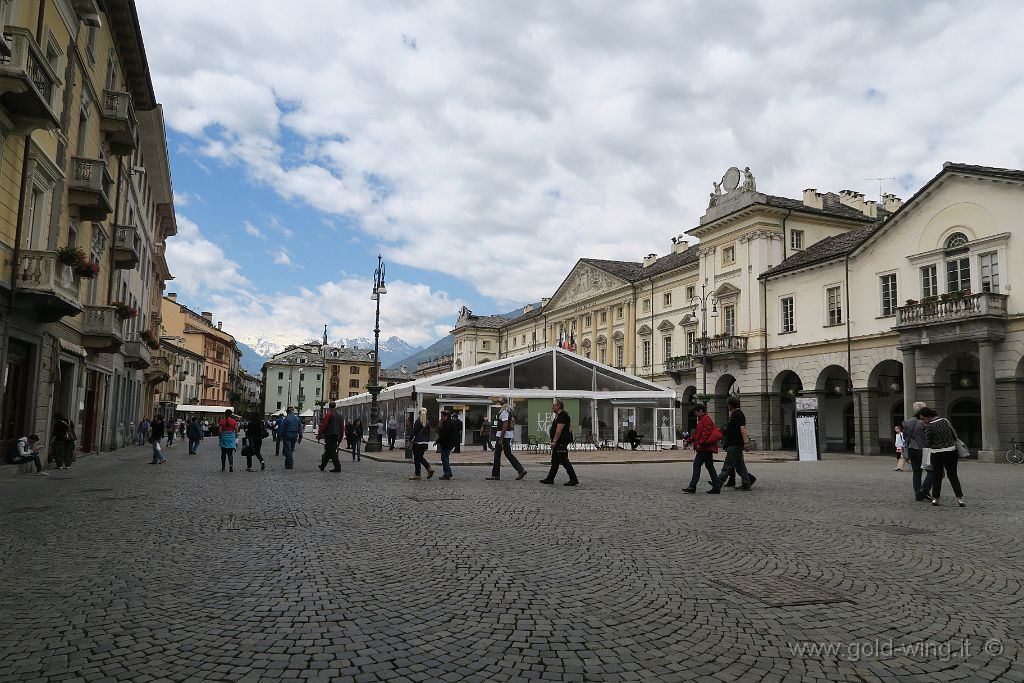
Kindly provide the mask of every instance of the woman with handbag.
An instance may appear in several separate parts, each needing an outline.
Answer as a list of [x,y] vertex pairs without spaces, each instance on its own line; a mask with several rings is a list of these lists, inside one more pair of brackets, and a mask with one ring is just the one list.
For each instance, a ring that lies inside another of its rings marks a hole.
[[222,472],[227,464],[229,472],[233,472],[233,453],[237,446],[237,432],[238,424],[236,419],[232,417],[232,411],[230,408],[225,411],[225,416],[218,422],[219,434],[219,444],[221,448],[221,454]]
[[697,425],[688,440],[692,445],[695,451],[692,477],[688,487],[683,489],[684,493],[693,494],[700,479],[701,468],[706,468],[710,475],[712,488],[706,492],[710,494],[720,494],[722,483],[714,465],[714,454],[718,452],[718,441],[722,439],[723,435],[707,412],[706,406],[699,404],[693,408],[693,414],[698,418]]
[[964,508],[963,494],[957,471],[957,465],[961,449],[966,450],[948,419],[939,417],[936,411],[928,407],[923,407],[916,416],[925,424],[926,446],[924,458],[930,461],[933,472],[931,497],[933,506],[938,506],[942,480],[944,475],[948,477],[959,506]]
[[409,477],[410,480],[421,480],[421,466],[426,468],[428,479],[433,477],[435,472],[424,457],[430,442],[430,428],[426,408],[421,408],[419,415],[412,428],[411,440],[413,445],[414,475]]
[[902,424],[898,424],[894,426],[895,438],[895,446],[897,457],[897,464],[893,469],[896,471],[904,471],[903,468],[906,461],[905,454],[906,444],[906,440],[902,432]]
[[261,465],[261,470],[266,470],[266,465],[261,453],[262,442],[268,435],[262,417],[257,413],[253,413],[248,417],[246,428],[246,435],[248,442],[248,450],[243,449],[246,460],[246,471],[252,471],[252,458],[255,456]]

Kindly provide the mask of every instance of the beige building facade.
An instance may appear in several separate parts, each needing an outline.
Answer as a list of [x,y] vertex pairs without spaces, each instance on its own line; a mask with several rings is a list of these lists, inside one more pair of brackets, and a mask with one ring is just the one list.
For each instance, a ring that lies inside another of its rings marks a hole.
[[993,460],[1021,422],[1024,310],[1010,295],[1017,283],[1007,264],[1024,255],[1011,238],[1024,206],[1024,171],[948,164],[906,203],[889,194],[876,203],[855,192],[821,193],[809,188],[799,200],[760,193],[750,170],[729,169],[710,198],[708,210],[687,234],[672,238],[669,254],[636,262],[581,259],[549,300],[511,320],[461,310],[454,332],[456,369],[558,343],[585,356],[681,391],[681,412],[696,400],[707,400],[717,421],[725,418],[727,396],[740,395],[752,434],[764,448],[792,448],[796,446],[795,414],[796,398],[818,398],[818,437],[820,450],[889,453],[893,446],[893,425],[902,420],[913,400],[924,400],[950,417],[969,446],[983,459]]
[[169,293],[162,301],[162,312],[160,328],[161,339],[168,339],[203,358],[198,404],[206,406],[218,406],[239,408],[237,404],[241,398],[240,353],[233,336],[224,330],[221,321],[214,323],[213,313],[206,311],[198,313],[178,302],[176,293]]
[[137,421],[152,405],[145,377],[152,355],[141,334],[154,326],[153,296],[170,276],[159,254],[165,238],[176,231],[162,114],[148,72],[141,32],[132,0],[42,0],[0,0],[0,224],[0,272],[6,309],[0,323],[0,359],[5,369],[0,401],[0,440],[5,441],[36,431],[45,441],[57,414],[68,415],[76,424],[82,451],[110,450],[132,442]]

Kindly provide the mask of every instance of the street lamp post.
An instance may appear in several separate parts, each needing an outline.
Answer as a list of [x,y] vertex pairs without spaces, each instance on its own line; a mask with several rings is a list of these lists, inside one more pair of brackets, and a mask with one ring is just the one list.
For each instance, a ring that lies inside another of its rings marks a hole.
[[368,427],[366,448],[366,452],[377,452],[382,450],[381,435],[378,428],[378,424],[380,420],[378,398],[381,388],[379,381],[380,364],[379,357],[380,313],[380,297],[388,292],[385,285],[385,266],[380,255],[378,255],[378,266],[374,274],[374,283],[371,297],[376,303],[373,368],[368,389],[371,395],[371,406],[370,423]]
[[322,363],[322,374],[321,391],[318,403],[319,413],[317,419],[317,425],[322,421],[326,411],[325,408],[327,401],[326,383],[327,369],[328,337],[328,327],[325,323],[321,349]]
[[701,294],[693,297],[690,303],[693,313],[695,315],[699,306],[702,317],[701,328],[702,328],[701,341],[702,370],[703,382],[703,394],[706,401],[707,393],[708,333],[707,332],[708,304],[710,300],[711,306],[710,318],[718,318],[717,301],[713,291],[707,291],[708,280],[706,277],[704,282],[701,286]]

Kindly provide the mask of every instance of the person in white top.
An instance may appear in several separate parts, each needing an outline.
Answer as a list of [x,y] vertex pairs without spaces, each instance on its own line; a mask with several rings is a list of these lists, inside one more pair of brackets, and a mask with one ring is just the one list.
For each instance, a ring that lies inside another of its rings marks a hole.
[[893,469],[896,471],[903,471],[904,465],[906,461],[905,451],[906,449],[906,441],[902,431],[902,424],[897,424],[894,429],[895,433],[895,446],[898,460],[896,465]]
[[500,480],[501,456],[503,451],[511,466],[518,472],[517,480],[523,479],[528,472],[515,457],[512,453],[511,444],[514,434],[515,418],[510,404],[505,403],[499,412],[494,439],[493,466],[491,475],[484,479],[489,480]]

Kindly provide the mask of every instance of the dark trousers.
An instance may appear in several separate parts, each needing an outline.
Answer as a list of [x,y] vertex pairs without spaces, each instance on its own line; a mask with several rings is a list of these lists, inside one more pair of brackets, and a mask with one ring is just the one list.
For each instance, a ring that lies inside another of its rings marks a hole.
[[394,450],[397,437],[397,429],[388,429],[387,434],[389,450]]
[[42,465],[39,457],[36,453],[30,456],[16,456],[11,460],[12,464],[20,465],[29,462],[33,462],[37,473],[43,470]]
[[569,481],[574,482],[578,481],[576,474],[572,465],[569,460],[568,450],[566,446],[558,446],[552,451],[551,462],[551,466],[547,478],[548,481],[553,481],[557,474],[560,466],[564,468],[569,477]]
[[688,488],[694,490],[698,484],[700,479],[701,469],[706,468],[710,475],[713,489],[721,489],[721,481],[714,467],[714,454],[710,451],[698,451],[695,455],[693,463],[693,473]]
[[222,470],[224,470],[226,464],[233,468],[233,453],[234,449],[221,447],[221,456]]
[[189,454],[197,454],[198,449],[200,441],[197,439],[193,439],[189,438]]
[[250,469],[252,468],[252,458],[255,457],[261,463],[265,463],[261,453],[261,448],[263,439],[249,439],[248,442],[252,449],[251,454],[246,450],[246,467]]
[[275,456],[281,456],[281,451],[283,440],[280,435],[274,432],[273,436],[275,444]]
[[433,469],[425,458],[425,453],[428,447],[428,443],[414,443],[413,446],[414,471],[416,476],[419,476],[421,472],[421,466],[429,472]]
[[491,439],[489,434],[484,434],[486,435],[481,435],[482,443],[482,450],[486,451],[493,450]]
[[321,470],[325,469],[329,460],[333,465],[333,469],[340,472],[340,462],[338,454],[339,439],[339,435],[324,435],[324,452],[322,456],[321,466]]
[[937,500],[940,496],[942,479],[944,475],[948,477],[951,486],[957,498],[962,498],[963,494],[957,471],[958,453],[954,450],[949,452],[935,453],[932,455],[933,477],[931,492],[932,497]]
[[908,456],[910,460],[912,468],[912,482],[916,499],[921,500],[928,496],[933,485],[934,475],[934,471],[922,470],[922,463],[923,453],[922,449],[907,448]]
[[511,447],[511,439],[505,438],[499,438],[494,441],[492,475],[494,477],[500,477],[501,458],[503,453],[510,464],[516,471],[517,473],[521,473],[524,469],[518,459],[513,455]]
[[738,474],[744,486],[749,486],[751,483],[751,477],[745,465],[744,456],[743,445],[727,446],[727,454],[720,475],[720,480],[733,479]]

